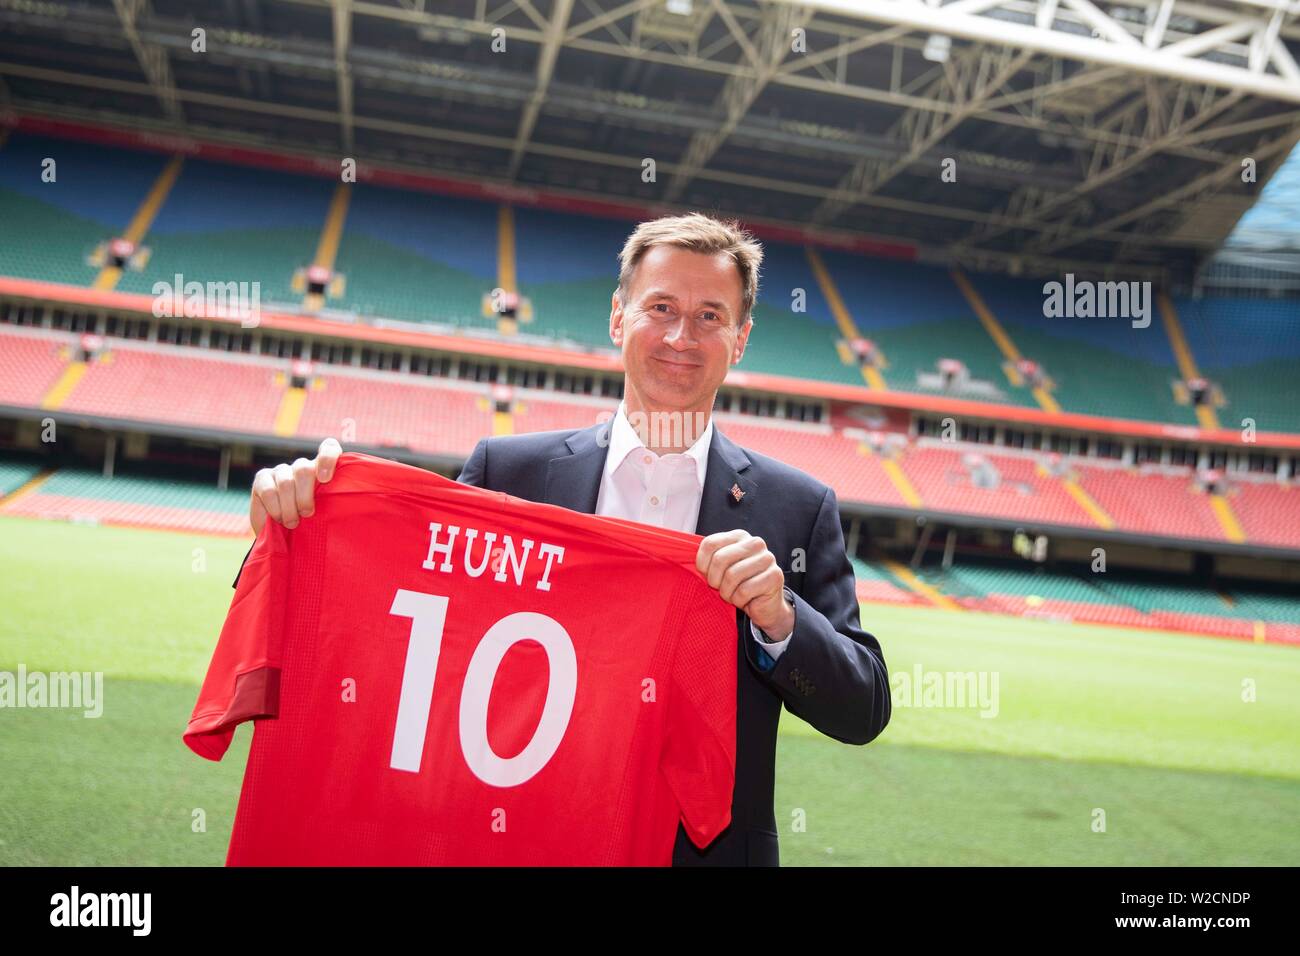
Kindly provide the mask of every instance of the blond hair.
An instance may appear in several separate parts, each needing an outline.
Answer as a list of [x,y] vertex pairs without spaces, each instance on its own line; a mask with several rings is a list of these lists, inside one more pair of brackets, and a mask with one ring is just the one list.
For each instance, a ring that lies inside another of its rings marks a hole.
[[698,212],[664,217],[640,223],[628,238],[619,255],[620,269],[617,293],[620,304],[626,306],[626,295],[638,262],[650,248],[659,245],[669,245],[705,254],[726,253],[736,265],[742,284],[742,314],[736,325],[742,325],[749,320],[757,295],[763,252],[761,244],[735,220],[722,221]]

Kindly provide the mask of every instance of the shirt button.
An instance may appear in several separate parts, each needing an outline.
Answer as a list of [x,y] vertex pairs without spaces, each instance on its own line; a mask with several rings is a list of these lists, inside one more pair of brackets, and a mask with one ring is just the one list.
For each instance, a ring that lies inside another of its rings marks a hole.
[[658,506],[659,502],[659,498],[657,496],[653,496],[649,499],[652,506]]
[[643,463],[647,464],[651,464],[652,460],[651,456],[645,455],[643,458]]

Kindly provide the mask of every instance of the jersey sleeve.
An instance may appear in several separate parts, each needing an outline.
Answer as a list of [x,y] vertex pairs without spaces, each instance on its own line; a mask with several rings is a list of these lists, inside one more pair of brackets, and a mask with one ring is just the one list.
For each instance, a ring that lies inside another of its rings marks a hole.
[[280,646],[285,608],[285,589],[289,557],[285,531],[278,522],[269,521],[245,561],[234,596],[183,739],[188,748],[204,758],[220,761],[231,743],[236,725],[250,719],[277,716],[279,706]]
[[661,769],[680,809],[681,821],[692,842],[702,850],[730,824],[735,779],[737,650],[736,611],[702,580],[692,576],[685,578],[669,605],[678,609],[676,647],[673,660],[671,691]]

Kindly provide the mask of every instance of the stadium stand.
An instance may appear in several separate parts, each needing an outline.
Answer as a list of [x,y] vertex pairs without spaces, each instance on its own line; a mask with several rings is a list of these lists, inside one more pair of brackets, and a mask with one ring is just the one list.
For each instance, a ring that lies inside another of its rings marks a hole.
[[1044,473],[1034,457],[994,456],[981,451],[964,451],[938,446],[924,438],[901,458],[902,468],[926,506],[940,511],[991,516],[1013,516],[1020,520],[1096,527],[1096,523],[1056,479]]
[[1080,464],[1074,467],[1079,484],[1116,523],[1118,527],[1141,533],[1170,535],[1205,540],[1225,540],[1224,529],[1215,516],[1207,495],[1196,490],[1190,468],[1165,470],[1154,468],[1125,469]]
[[921,573],[926,581],[968,610],[1131,627],[1173,630],[1250,640],[1300,644],[1300,597],[1242,586],[1220,591],[1204,586],[1148,577],[1082,573],[1016,565],[957,563],[947,570],[932,569]]
[[1228,495],[1249,541],[1291,548],[1300,548],[1300,489],[1294,484],[1281,484],[1275,481],[1258,481],[1238,480]]
[[37,331],[1,329],[0,334],[0,405],[38,407],[49,390],[59,378],[66,365],[71,340],[67,335],[42,333]]
[[[612,412],[618,399],[575,396],[535,389],[511,389],[505,413],[498,416],[491,385],[317,363],[304,389],[290,388],[291,361],[111,338],[73,377],[69,375],[79,335],[13,327],[0,332],[0,404],[244,434],[292,436],[315,442],[326,436],[350,435],[349,444],[452,458],[467,455],[484,434],[584,427]],[[873,451],[862,437],[836,426],[718,412],[717,420],[739,444],[783,461],[793,462],[833,487],[841,501],[1056,525],[1221,542],[1231,540],[1208,495],[1197,488],[1190,468],[1137,467],[1070,457],[1060,476],[1045,468],[1046,454],[970,444],[949,445],[923,436],[892,451]],[[1289,483],[1245,478],[1233,482],[1225,499],[1250,543],[1287,548],[1300,547],[1300,498]]]
[[38,465],[0,460],[0,500],[16,491],[37,476],[41,470]]
[[899,582],[881,566],[874,562],[869,562],[857,557],[850,557],[856,580],[856,589],[859,600],[870,602],[913,605],[925,605],[925,599]]
[[157,281],[173,285],[177,274],[187,282],[259,282],[261,306],[281,303],[297,305],[303,300],[306,288],[295,288],[295,273],[311,264],[330,210],[333,185],[327,180],[192,159],[184,161],[179,174],[141,243],[150,251],[142,271],[125,270],[116,287],[123,292],[152,293]]
[[[1013,385],[1003,368],[1005,360],[946,269],[920,264],[869,259],[839,251],[821,253],[828,271],[840,293],[859,333],[877,346],[887,363],[881,372],[889,388],[902,391],[921,392],[1032,406],[1037,405],[1028,388]],[[970,376],[966,386],[946,386],[937,369],[941,359],[960,359]]]
[[513,242],[508,235],[501,242],[515,251],[518,292],[532,304],[532,322],[520,324],[521,331],[567,340],[588,347],[609,348],[609,314],[618,272],[617,256],[630,230],[627,221],[586,217],[519,207],[511,216],[502,217],[508,228],[513,223]]
[[1225,427],[1242,428],[1244,419],[1252,419],[1259,430],[1300,432],[1300,325],[1300,309],[1294,301],[1216,297],[1178,300],[1176,304],[1191,352],[1197,357],[1201,375],[1221,388],[1226,403],[1219,413]]
[[591,403],[580,403],[576,401],[561,401],[543,397],[543,392],[520,392],[513,406],[513,431],[522,433],[587,427],[602,419],[608,418],[616,403],[614,399]]
[[349,373],[334,369],[317,376],[306,397],[295,435],[317,441],[326,437],[350,436],[353,444],[390,448],[408,448],[414,452],[466,457],[480,438],[493,433],[493,418],[486,388],[457,386],[413,379],[410,383],[394,381],[391,375],[359,372]]
[[[100,270],[88,261],[97,248],[125,230],[166,162],[161,156],[24,134],[13,134],[0,150],[0,223],[22,224],[23,240],[0,243],[0,274],[81,286],[90,285]],[[57,158],[56,165],[47,168],[45,160]],[[43,175],[48,168],[53,178]]]
[[[330,180],[192,158],[181,161],[175,182],[167,186],[166,157],[17,133],[0,152],[0,210],[7,220],[29,223],[29,240],[0,250],[0,274],[87,286],[100,272],[88,259],[137,218],[157,190],[157,213],[146,216],[137,259],[113,281],[121,292],[152,293],[156,282],[258,282],[261,305],[297,308],[306,300],[305,270],[320,259],[332,272],[321,306],[372,321],[430,322],[476,330],[499,329],[483,298],[496,287],[515,288],[526,300],[516,331],[590,348],[608,348],[609,298],[629,222],[445,196],[363,183],[338,190]],[[1068,411],[1190,426],[1198,421],[1156,303],[1149,327],[1135,330],[1125,319],[1046,318],[1041,282],[985,275],[958,276],[941,267],[769,241],[755,319],[762,331],[753,338],[741,367],[745,371],[848,384],[867,383],[848,342],[867,338],[880,352],[879,384],[895,391],[944,395],[1034,407],[1046,401]],[[1292,303],[1251,299],[1181,299],[1174,305],[1200,372],[1223,391],[1225,422],[1251,417],[1260,430],[1300,431],[1300,385],[1290,371],[1300,353]],[[1047,380],[1040,395],[1018,373],[1007,349],[1038,364]],[[44,184],[38,174],[43,157],[59,155],[58,181]],[[942,360],[960,362],[960,375],[940,374]],[[991,317],[993,329],[965,289],[965,281]],[[805,312],[791,308],[800,289]]]
[[1051,394],[1062,409],[1121,418],[1195,425],[1197,420],[1190,406],[1177,404],[1173,384],[1180,376],[1153,294],[1150,298],[1147,328],[1135,328],[1127,317],[1105,318],[1045,317],[1043,283],[975,274],[969,280],[1023,356],[1037,362],[1052,383]]
[[718,416],[719,425],[738,444],[783,461],[798,463],[800,467],[832,486],[843,500],[864,501],[902,507],[907,503],[884,469],[879,458],[871,454],[859,443],[848,439],[824,426],[771,423]]
[[[754,327],[740,367],[747,371],[858,385],[863,385],[863,377],[856,362],[849,362],[838,345],[845,336],[839,327],[804,249],[782,243],[764,243],[764,257],[758,302],[754,310]],[[802,291],[804,312],[793,311],[797,290]]]
[[[632,223],[363,183],[341,189],[328,179],[16,134],[0,150],[0,216],[25,225],[25,241],[0,247],[0,275],[151,294],[157,281],[259,282],[261,305],[375,323],[427,324],[587,350],[609,348],[607,322],[619,251]],[[1041,283],[767,241],[755,332],[739,371],[805,380],[1186,426],[1218,421],[1235,431],[1247,417],[1262,431],[1300,432],[1300,334],[1293,302],[1222,298],[1177,299],[1166,318],[1153,298],[1150,326],[1135,330],[1127,319],[1046,318]],[[300,372],[282,348],[251,354],[118,338],[115,331],[88,361],[80,362],[77,332],[0,326],[0,405],[309,443],[335,435],[348,445],[456,460],[485,435],[584,427],[613,411],[607,382],[584,395],[445,377],[397,372],[397,352],[350,364],[357,342]],[[880,413],[893,442],[884,447],[838,398],[804,421],[719,410],[716,420],[738,444],[798,466],[831,485],[842,503],[1218,544],[1300,549],[1300,496],[1294,476],[1232,473],[1220,498],[1201,491],[1193,469],[980,445],[907,437],[912,414],[905,406]],[[1300,643],[1300,601],[1247,586],[1214,590],[1195,584],[960,562],[942,575],[852,558],[862,600],[949,607]],[[31,463],[0,463],[0,513],[245,535],[247,492],[66,467],[50,475]],[[143,237],[130,266],[105,280],[105,244],[134,227]],[[517,324],[502,324],[487,299],[498,286],[523,297]],[[1194,409],[1185,384],[1190,369],[1211,383],[1211,408]],[[313,303],[304,274],[312,264],[330,270],[323,296]],[[1046,379],[1027,381],[1016,359],[1037,362]],[[57,180],[41,182],[41,162],[59,156]],[[867,339],[880,359],[864,368],[856,354]],[[335,333],[339,323],[310,320]]]
[[496,210],[486,203],[370,185],[354,186],[335,266],[342,278],[344,291],[328,306],[368,317],[496,329],[496,317],[483,315],[483,296],[497,286],[496,252],[498,229]]
[[85,373],[60,406],[62,410],[113,418],[140,420],[249,433],[273,433],[284,384],[286,363],[241,356],[216,357],[218,353],[196,354],[194,349],[152,347],[116,341],[86,364]]
[[0,502],[0,515],[65,520],[228,535],[250,535],[247,489],[242,488],[223,491],[200,483],[121,475],[109,478],[88,470],[60,469],[29,492],[12,495]]

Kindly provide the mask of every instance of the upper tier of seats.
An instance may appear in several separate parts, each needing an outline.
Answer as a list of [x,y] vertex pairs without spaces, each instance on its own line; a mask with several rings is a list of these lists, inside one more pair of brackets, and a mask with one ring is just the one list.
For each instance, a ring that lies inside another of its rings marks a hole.
[[7,237],[0,245],[0,274],[87,287],[96,277],[98,270],[87,261],[98,244],[124,231],[166,164],[166,157],[43,137],[14,134],[0,148],[0,219]]
[[881,351],[885,365],[882,372],[887,387],[901,391],[941,393],[932,380],[942,359],[958,359],[966,366],[970,377],[970,389],[957,393],[962,397],[1036,407],[1035,400],[1027,387],[1012,385],[1003,368],[1004,357],[971,308],[948,270],[930,265],[870,259],[841,252],[822,253],[826,267],[858,331]]
[[[185,158],[170,188],[164,173],[169,157],[15,133],[0,148],[0,218],[20,225],[23,240],[0,246],[0,274],[87,287],[101,275],[90,259],[135,222],[143,231],[139,253],[120,277],[100,279],[102,286],[149,294],[159,281],[258,282],[263,309],[317,304],[367,319],[433,323],[512,334],[487,306],[493,289],[513,283],[525,300],[515,333],[609,349],[608,322],[621,249],[635,223],[524,207],[503,210],[493,203],[361,183],[344,187],[326,178]],[[806,248],[767,241],[754,329],[740,370],[851,384],[878,383],[892,390],[956,396],[1006,404],[1189,425],[1199,423],[1181,381],[1192,368],[1219,387],[1214,403],[1222,424],[1235,428],[1247,417],[1261,430],[1300,431],[1300,383],[1293,372],[1300,355],[1300,311],[1294,303],[1235,300],[1174,301],[1171,332],[1152,295],[1149,326],[1137,329],[1125,318],[1047,318],[1042,281],[971,274],[968,284],[945,268]],[[333,264],[334,275],[320,304],[309,298],[303,275],[312,263]],[[845,343],[854,337],[874,341],[882,362],[868,376]],[[1015,371],[1015,355],[1037,362],[1048,380],[1037,390]],[[969,378],[957,384],[936,372],[945,358],[962,362]],[[1179,364],[1171,336],[1185,338],[1189,355]],[[57,162],[51,182],[41,178],[46,159]]]
[[344,278],[343,291],[328,305],[369,318],[385,318],[413,322],[437,322],[475,328],[496,329],[495,317],[483,315],[483,296],[497,286],[497,213],[489,204],[431,194],[368,186],[353,190],[335,265]]
[[1158,311],[1154,293],[1147,301],[1146,327],[1136,328],[1129,317],[1089,318],[1044,315],[1044,282],[973,274],[970,282],[1022,355],[1038,363],[1051,381],[1050,394],[1063,409],[1129,419],[1166,421],[1189,425],[1198,424],[1191,405],[1177,403],[1174,386],[1180,375],[1167,332]]
[[1226,403],[1218,412],[1225,427],[1241,428],[1245,419],[1252,419],[1259,430],[1300,432],[1300,303],[1293,301],[1209,297],[1198,300],[1178,300],[1176,304],[1191,352],[1197,359],[1200,373],[1221,388]]
[[187,158],[178,179],[163,202],[142,243],[148,250],[148,260],[142,271],[125,270],[116,287],[124,292],[151,293],[157,281],[174,285],[177,274],[187,282],[260,282],[260,298],[263,308],[277,304],[298,305],[305,294],[294,288],[294,272],[312,263],[330,203],[332,188],[327,180],[299,177],[264,169],[216,164]]

